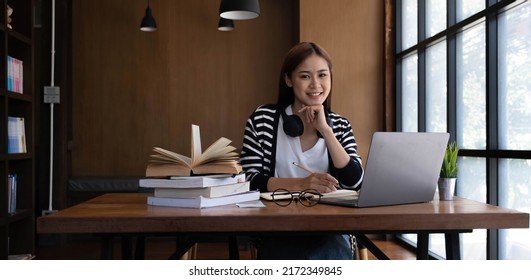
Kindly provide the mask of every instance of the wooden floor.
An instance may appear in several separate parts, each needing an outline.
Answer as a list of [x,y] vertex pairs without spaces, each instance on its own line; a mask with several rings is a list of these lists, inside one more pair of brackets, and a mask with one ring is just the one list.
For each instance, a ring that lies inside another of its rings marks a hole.
[[[43,260],[96,260],[101,258],[100,251],[101,246],[100,239],[90,236],[45,236],[40,239],[36,252],[36,259]],[[176,245],[175,238],[167,237],[148,237],[146,240],[145,259],[156,260],[162,260],[167,259],[174,251]],[[197,243],[196,254],[195,259],[204,260],[229,260],[228,243],[220,239],[219,242]],[[371,237],[371,240],[392,260],[412,260],[416,258],[414,252],[412,252],[393,240],[385,240],[379,237]],[[249,246],[244,242],[239,242],[239,249],[240,259],[253,259]],[[121,242],[116,238],[114,246],[114,259],[121,259]],[[372,260],[376,259],[369,251],[368,259]]]

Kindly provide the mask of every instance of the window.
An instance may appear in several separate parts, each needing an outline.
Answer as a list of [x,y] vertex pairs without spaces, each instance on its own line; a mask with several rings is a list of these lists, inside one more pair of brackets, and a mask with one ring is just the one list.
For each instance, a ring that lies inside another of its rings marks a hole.
[[446,121],[447,117],[447,96],[446,73],[446,41],[443,41],[426,49],[426,131],[433,132],[447,132],[447,125]]
[[456,137],[460,147],[464,149],[486,149],[486,66],[485,23],[481,23],[457,34],[456,39],[456,88],[457,130]]
[[403,73],[408,73],[403,75],[402,86],[402,92],[404,93],[402,96],[402,111],[403,113],[402,118],[403,126],[403,130],[408,132],[417,131],[418,119],[417,120],[418,112],[418,97],[417,86],[418,82],[417,73],[417,57],[415,54],[403,59],[402,65],[403,65],[402,69]]
[[[497,63],[499,75],[498,92],[498,121],[500,129],[498,136],[500,149],[519,151],[527,151],[531,150],[531,95],[531,6],[529,2],[517,9],[513,9],[500,14],[498,18],[498,59]],[[499,205],[505,207],[516,209],[531,213],[531,160],[527,157],[522,159],[509,158],[499,159]],[[531,243],[530,230],[520,229],[500,230],[500,258],[505,259],[529,259],[531,255]]]
[[[531,1],[497,0],[399,0],[395,2],[396,34],[396,89],[397,93],[396,126],[398,131],[439,132],[447,131],[460,147],[459,161],[460,173],[457,181],[456,194],[462,197],[525,212],[531,212],[531,117],[531,26]],[[504,229],[500,230],[476,230],[472,233],[461,234],[462,253],[462,259],[529,259],[531,255],[531,229]],[[433,234],[430,238],[430,250],[433,255],[444,257],[444,236]],[[404,239],[416,243],[416,235],[402,235]]]

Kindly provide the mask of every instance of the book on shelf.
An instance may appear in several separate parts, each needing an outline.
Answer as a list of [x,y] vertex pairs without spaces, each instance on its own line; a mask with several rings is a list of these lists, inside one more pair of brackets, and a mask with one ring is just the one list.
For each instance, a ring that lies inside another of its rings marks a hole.
[[147,205],[158,206],[180,207],[182,208],[205,208],[226,205],[259,200],[260,198],[260,193],[257,191],[250,191],[242,193],[226,196],[211,198],[201,196],[193,198],[172,198],[164,197],[148,196],[147,201]]
[[26,145],[25,122],[23,117],[18,117],[8,116],[8,141],[7,146],[9,154],[18,153],[27,153]]
[[195,174],[239,174],[242,170],[239,160],[239,155],[236,151],[236,148],[228,144],[232,141],[224,137],[220,138],[212,144],[203,152],[201,147],[200,130],[198,125],[192,125],[191,138],[191,157],[186,156],[158,147],[153,148],[154,154],[151,155],[146,170],[146,177],[189,176]]
[[23,61],[13,57],[7,55],[7,90],[18,93],[23,93]]
[[188,188],[154,188],[154,196],[157,197],[184,198],[193,198],[201,196],[207,198],[213,198],[227,196],[231,195],[238,194],[250,191],[250,184],[249,180],[244,182],[210,187]]
[[17,175],[15,174],[8,174],[8,213],[12,214],[17,212],[16,211],[17,207],[16,201],[17,203]]
[[13,71],[12,62],[13,58],[11,56],[7,56],[7,90],[9,91],[13,91]]
[[214,174],[208,175],[186,176],[174,176],[168,179],[164,178],[143,178],[139,180],[139,186],[146,188],[200,188],[217,186],[243,182],[245,181],[245,173],[241,173],[237,174]]

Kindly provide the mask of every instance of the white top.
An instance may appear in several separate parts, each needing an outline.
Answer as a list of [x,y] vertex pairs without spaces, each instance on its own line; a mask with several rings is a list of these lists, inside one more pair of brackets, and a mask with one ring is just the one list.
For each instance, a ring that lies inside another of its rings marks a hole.
[[[285,134],[283,127],[283,120],[280,116],[277,137],[277,147],[276,158],[275,177],[282,178],[299,178],[308,176],[310,173],[294,165],[293,162],[303,166],[314,172],[320,172],[327,173],[329,170],[329,163],[326,143],[323,138],[319,138],[316,144],[307,151],[303,152],[300,142],[300,137],[291,137]],[[291,106],[287,106],[286,113],[288,116],[292,114]]]

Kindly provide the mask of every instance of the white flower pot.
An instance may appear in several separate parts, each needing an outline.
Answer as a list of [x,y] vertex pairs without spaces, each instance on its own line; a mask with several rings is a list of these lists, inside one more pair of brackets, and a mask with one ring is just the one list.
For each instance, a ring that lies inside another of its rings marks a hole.
[[439,178],[438,183],[439,200],[453,200],[453,197],[455,193],[456,178]]

